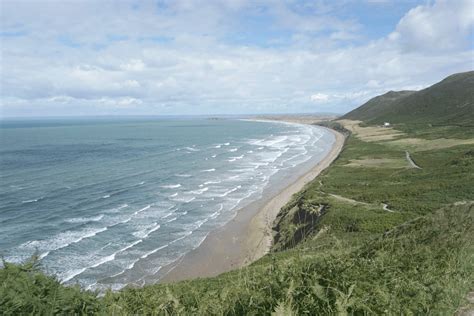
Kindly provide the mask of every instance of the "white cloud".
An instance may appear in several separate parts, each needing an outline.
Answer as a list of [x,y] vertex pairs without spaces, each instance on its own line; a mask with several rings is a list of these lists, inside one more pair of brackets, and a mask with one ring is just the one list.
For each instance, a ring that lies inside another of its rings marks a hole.
[[311,95],[310,99],[312,100],[310,101],[321,102],[327,102],[329,99],[329,95],[321,93],[318,93]]
[[145,65],[143,61],[139,59],[131,59],[129,62],[121,65],[120,66],[121,69],[127,71],[142,71],[145,69]]
[[399,22],[394,32],[390,34],[389,38],[394,41],[399,42],[403,49],[410,51],[431,51],[464,49],[473,43],[471,36],[474,25],[474,2],[471,0],[457,0],[453,1],[443,0],[439,0],[432,4],[420,5],[410,10]]
[[[335,9],[331,2],[315,1],[300,2],[246,1],[167,1],[167,8],[159,10],[154,2],[130,2],[86,1],[55,5],[6,1],[1,24],[3,30],[23,30],[27,35],[0,39],[2,56],[0,75],[2,115],[136,114],[182,114],[325,111],[345,112],[373,96],[391,90],[431,84],[452,73],[472,69],[472,48],[466,47],[467,31],[473,25],[464,1],[440,1],[412,9],[400,21],[390,36],[354,45],[350,40],[359,37],[360,24],[356,21],[334,16]],[[250,38],[250,43],[234,43],[234,36],[244,32],[242,22],[253,16],[258,18],[266,14],[264,23],[270,23],[268,32],[287,37],[273,47],[259,38]],[[439,49],[430,49],[437,42],[441,43]],[[252,40],[262,44],[253,46]]]

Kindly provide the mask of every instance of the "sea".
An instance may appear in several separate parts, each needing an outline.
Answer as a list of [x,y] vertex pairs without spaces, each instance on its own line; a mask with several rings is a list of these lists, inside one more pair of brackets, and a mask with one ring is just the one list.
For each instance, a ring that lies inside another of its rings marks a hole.
[[262,197],[262,193],[274,181],[295,173],[298,168],[312,159],[322,159],[330,150],[335,140],[333,134],[320,127],[290,123],[234,119],[176,118],[86,118],[12,119],[0,121],[0,255],[8,262],[20,263],[36,255],[42,270],[56,276],[63,284],[78,284],[86,289],[101,290],[108,288],[116,290],[128,284],[140,285],[149,277],[159,275],[160,269],[178,260],[185,254],[199,246],[210,232],[224,225],[232,219],[240,208]]

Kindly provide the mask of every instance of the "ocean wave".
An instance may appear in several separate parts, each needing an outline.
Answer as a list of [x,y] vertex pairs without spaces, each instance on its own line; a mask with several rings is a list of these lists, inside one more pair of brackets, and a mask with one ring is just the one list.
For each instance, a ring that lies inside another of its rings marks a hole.
[[176,192],[170,195],[168,196],[171,197],[175,197],[179,194]]
[[165,222],[165,223],[169,223],[174,221],[177,220],[177,217],[174,217],[166,221]]
[[229,149],[228,152],[235,152],[239,149],[237,148],[231,148],[233,149]]
[[[39,259],[42,259],[49,255],[52,251],[56,251],[70,246],[70,245],[78,243],[85,239],[90,238],[113,227],[118,225],[127,223],[136,215],[144,211],[149,209],[152,205],[148,205],[143,208],[136,211],[131,215],[110,225],[103,227],[95,229],[86,229],[79,231],[68,231],[60,233],[54,237],[46,240],[40,241],[31,241],[24,244],[19,247],[24,248],[32,248],[41,250],[45,251],[39,257]],[[104,216],[101,214],[97,216],[98,221]],[[100,215],[100,219],[98,219]]]
[[198,229],[199,228],[211,218],[209,217],[210,218],[206,218],[202,220],[196,221],[194,224],[194,229]]
[[252,169],[257,169],[261,167],[262,166],[267,166],[271,163],[269,162],[251,162],[253,163],[249,163],[255,167]]
[[169,185],[165,185],[161,186],[162,188],[169,189],[177,188],[181,187],[181,184],[173,184]]
[[200,172],[213,172],[217,170],[214,168],[210,168],[212,169],[205,169]]
[[152,233],[157,230],[161,227],[158,223],[155,222],[150,229],[146,229],[141,231],[135,232],[132,234],[136,237],[140,238],[145,239]]
[[219,215],[220,215],[220,212],[217,211],[213,213],[209,216],[210,219],[214,219],[215,218]]
[[82,223],[100,221],[104,216],[104,214],[100,214],[96,216],[86,217],[80,217],[67,219],[64,221],[71,223]]
[[183,149],[194,152],[200,151],[201,150],[193,147],[187,147],[183,148]]
[[220,215],[223,208],[224,208],[224,204],[221,203],[218,210],[213,213],[210,216],[209,214],[209,219],[213,219]]
[[130,205],[126,204],[123,204],[118,207],[107,210],[106,212],[110,212],[115,213],[119,211],[124,208],[128,207]]
[[175,198],[171,198],[171,200],[177,202],[188,203],[196,199],[195,198],[195,197],[190,198],[182,197],[179,197]]
[[213,184],[218,184],[222,182],[223,181],[216,180],[218,181],[208,181],[204,182],[204,185]]
[[223,197],[224,197],[230,194],[231,193],[236,191],[241,188],[241,185],[238,185],[238,186],[232,189],[231,189],[220,195],[218,196]]
[[300,156],[303,156],[307,154],[309,152],[306,150],[302,153],[300,153],[292,156],[286,159],[282,160],[281,164],[279,165],[282,165],[287,162],[292,160]]
[[163,219],[168,217],[174,214],[174,212],[169,212],[171,213],[168,213],[161,217]]
[[193,231],[188,231],[184,233],[184,235],[176,239],[169,243],[170,244],[172,244],[185,238],[193,233]]
[[151,205],[149,205],[145,206],[145,207],[134,212],[133,214],[136,215],[151,208]]
[[210,157],[215,158],[218,156],[215,154]]
[[197,190],[195,190],[187,192],[187,193],[191,194],[200,195],[209,190],[209,188],[208,187],[204,187],[204,188]]
[[169,246],[169,244],[166,244],[146,253],[139,258],[144,259],[145,259],[151,255]]
[[81,274],[84,272],[89,269],[95,268],[108,262],[115,260],[117,254],[121,253],[125,251],[142,242],[141,238],[140,240],[134,242],[121,249],[110,255],[101,258],[93,264],[89,266],[78,269],[73,270],[68,272],[65,276],[61,278],[62,283],[64,283],[70,280],[76,276]]
[[87,270],[87,267],[83,268],[77,269],[67,271],[63,277],[60,273],[59,278],[61,279],[61,283],[64,283],[70,280],[76,276],[82,273],[86,270]]
[[98,234],[107,230],[107,227],[103,227],[96,229],[84,229],[80,231],[68,231],[60,233],[51,238],[39,241],[37,240],[27,242],[19,246],[19,248],[28,249],[32,252],[36,250],[42,251],[39,257],[40,260],[44,258],[54,251],[65,248],[69,246],[80,242],[85,239],[90,238]]
[[240,155],[242,156],[230,157],[231,158],[227,160],[230,162],[234,162],[238,160],[243,159],[244,155]]
[[42,196],[44,197],[40,197],[36,199],[33,199],[21,201],[22,204],[25,204],[37,202],[42,200],[46,197]]
[[188,174],[175,174],[175,176],[179,177],[183,177],[187,178],[188,177],[192,177],[192,175]]

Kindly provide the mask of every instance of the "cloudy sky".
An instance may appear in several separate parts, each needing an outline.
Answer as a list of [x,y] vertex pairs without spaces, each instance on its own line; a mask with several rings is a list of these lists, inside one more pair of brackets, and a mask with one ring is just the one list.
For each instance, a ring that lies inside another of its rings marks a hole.
[[0,0],[1,23],[0,34],[0,116],[137,115],[321,112],[344,113],[372,97],[390,90],[425,88],[452,73],[474,69],[474,0],[456,0],[419,1],[411,0],[327,0],[161,0],[147,1],[119,0],[85,1]]

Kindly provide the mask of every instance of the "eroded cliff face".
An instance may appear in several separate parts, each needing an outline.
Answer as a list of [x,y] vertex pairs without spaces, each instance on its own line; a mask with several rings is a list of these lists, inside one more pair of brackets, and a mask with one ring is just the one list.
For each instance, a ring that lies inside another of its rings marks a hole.
[[288,249],[294,247],[308,236],[317,232],[317,224],[322,216],[328,211],[328,205],[319,203],[315,201],[307,201],[303,198],[297,197],[281,210],[274,224],[274,242],[272,247],[272,251],[278,251]]

